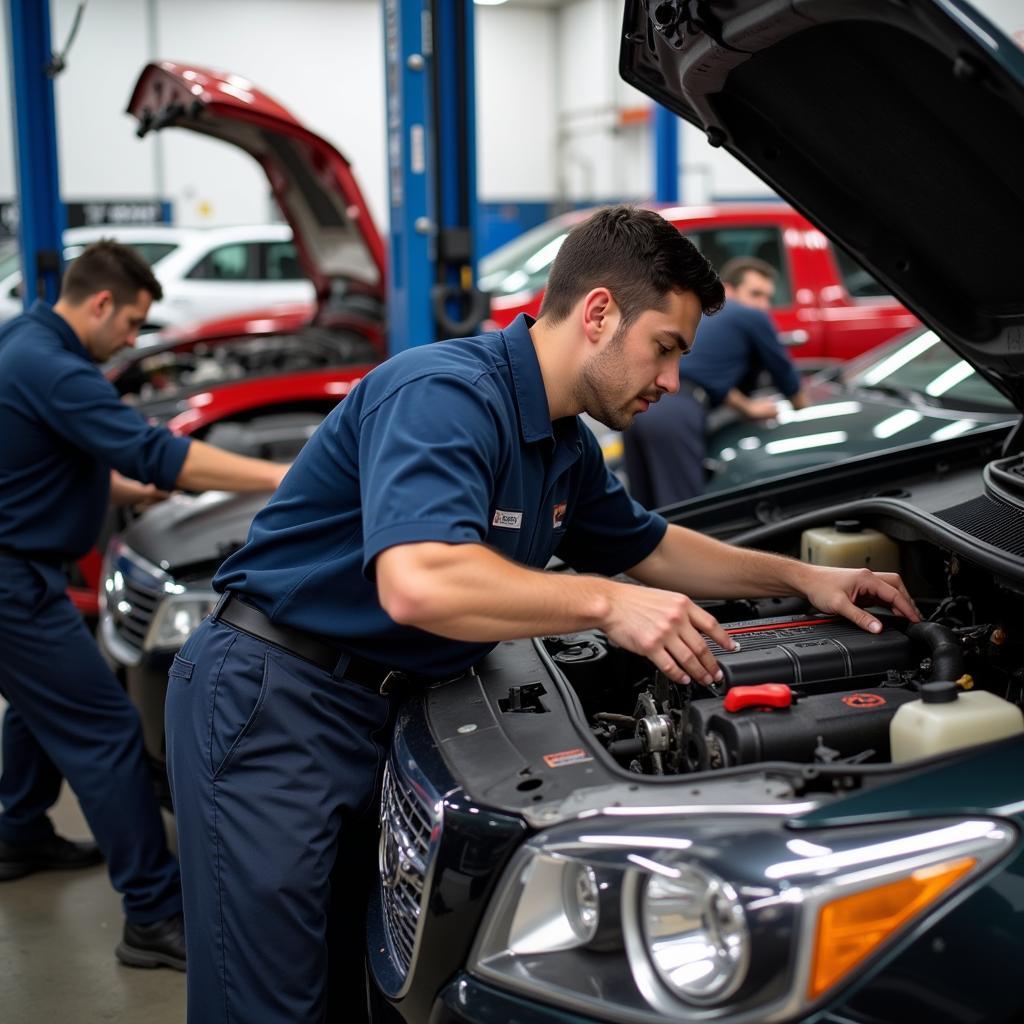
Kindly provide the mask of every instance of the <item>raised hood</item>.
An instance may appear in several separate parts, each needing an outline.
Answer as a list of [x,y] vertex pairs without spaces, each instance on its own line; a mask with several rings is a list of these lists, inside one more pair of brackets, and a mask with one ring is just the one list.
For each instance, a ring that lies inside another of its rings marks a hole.
[[1022,408],[1024,396],[1024,52],[968,5],[952,0],[627,0],[619,70],[627,81],[706,132],[709,142],[726,148],[882,280],[909,307]]
[[302,126],[290,112],[245,79],[229,73],[161,60],[145,66],[137,82],[126,110],[139,121],[138,135],[171,126],[185,128],[229,142],[251,154],[265,171],[278,204],[292,228],[304,270],[313,281],[322,301],[329,293],[334,279],[353,281],[383,293],[385,274],[384,247],[347,159],[327,141]]

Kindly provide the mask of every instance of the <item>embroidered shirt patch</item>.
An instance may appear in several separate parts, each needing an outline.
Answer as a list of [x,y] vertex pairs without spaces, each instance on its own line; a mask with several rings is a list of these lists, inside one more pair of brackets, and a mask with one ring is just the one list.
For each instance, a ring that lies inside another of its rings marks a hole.
[[517,530],[521,529],[523,514],[521,511],[507,511],[496,509],[492,519],[492,525],[501,528]]

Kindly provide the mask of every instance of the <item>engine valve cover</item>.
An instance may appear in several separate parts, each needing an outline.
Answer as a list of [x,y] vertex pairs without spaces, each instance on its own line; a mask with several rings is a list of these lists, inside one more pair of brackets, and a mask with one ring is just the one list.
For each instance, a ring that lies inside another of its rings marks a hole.
[[884,628],[880,634],[869,634],[841,618],[804,616],[772,618],[727,624],[726,631],[742,646],[738,652],[727,652],[710,641],[709,646],[723,672],[724,687],[769,683],[783,683],[804,688],[840,681],[845,684],[867,676],[875,680],[891,669],[909,669],[917,664],[912,644],[905,634],[893,628]]

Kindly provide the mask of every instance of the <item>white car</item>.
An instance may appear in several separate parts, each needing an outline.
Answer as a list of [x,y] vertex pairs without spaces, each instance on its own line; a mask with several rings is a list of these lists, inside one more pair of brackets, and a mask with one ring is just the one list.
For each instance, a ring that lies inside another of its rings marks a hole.
[[[215,228],[180,228],[163,225],[107,226],[72,228],[64,232],[64,261],[73,260],[90,242],[110,237],[133,247],[150,263],[164,291],[164,299],[152,305],[145,330],[152,330],[288,303],[315,303],[314,285],[303,274],[290,227],[282,223]],[[18,241],[0,242],[0,323],[22,312],[22,280]]]

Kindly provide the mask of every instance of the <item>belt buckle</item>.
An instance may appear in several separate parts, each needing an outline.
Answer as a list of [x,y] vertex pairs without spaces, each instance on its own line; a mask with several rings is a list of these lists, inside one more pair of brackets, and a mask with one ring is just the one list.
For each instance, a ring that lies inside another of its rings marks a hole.
[[392,694],[394,687],[400,687],[404,685],[408,682],[408,678],[404,672],[397,670],[389,670],[379,686],[379,694],[385,696]]

